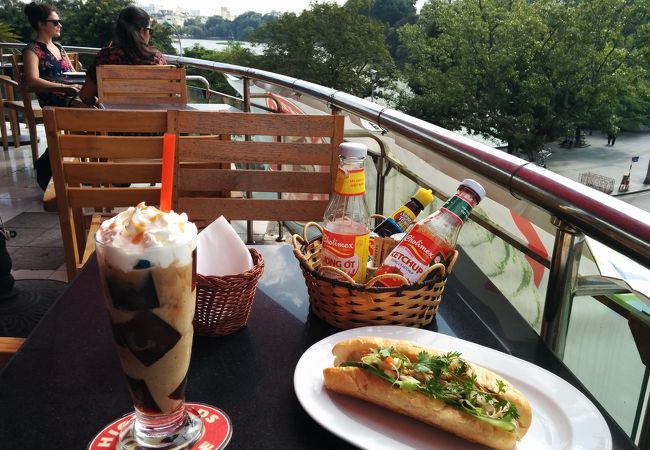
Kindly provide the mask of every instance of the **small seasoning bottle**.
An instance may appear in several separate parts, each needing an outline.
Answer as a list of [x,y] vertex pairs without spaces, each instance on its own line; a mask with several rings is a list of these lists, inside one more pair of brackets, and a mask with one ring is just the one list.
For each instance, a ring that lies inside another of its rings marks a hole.
[[418,214],[433,201],[433,195],[430,189],[419,188],[417,192],[413,195],[409,201],[400,207],[377,226],[373,231],[380,237],[387,237],[397,233],[405,232],[416,219]]

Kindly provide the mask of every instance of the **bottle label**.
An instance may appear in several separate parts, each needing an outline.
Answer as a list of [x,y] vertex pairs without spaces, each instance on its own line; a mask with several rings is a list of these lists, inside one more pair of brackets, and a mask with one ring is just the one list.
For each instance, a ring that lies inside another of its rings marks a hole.
[[394,212],[390,217],[398,224],[402,231],[406,231],[409,226],[414,222],[416,216],[411,209],[404,205],[403,205]]
[[445,202],[442,207],[448,211],[459,220],[464,223],[469,217],[471,212],[474,205],[474,201],[470,196],[457,193]]
[[344,196],[348,196],[363,195],[365,192],[365,171],[363,168],[359,169],[346,171],[340,168],[339,167],[337,174],[334,190],[335,193]]
[[357,282],[361,283],[365,282],[366,274],[366,268],[368,257],[369,233],[359,235],[351,234],[343,234],[337,233],[324,229],[323,232],[321,255],[321,265],[331,266],[339,269],[346,273]]
[[[411,283],[417,282],[428,267],[439,262],[444,264],[447,258],[452,253],[453,249],[427,231],[425,227],[416,225],[390,253],[385,260],[382,266],[398,269],[401,274]],[[380,269],[377,273],[395,272],[395,270]]]

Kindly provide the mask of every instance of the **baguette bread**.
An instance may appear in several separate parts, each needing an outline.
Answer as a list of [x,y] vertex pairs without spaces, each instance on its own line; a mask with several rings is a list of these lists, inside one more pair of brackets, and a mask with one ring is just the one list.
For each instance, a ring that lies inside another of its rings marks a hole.
[[338,343],[332,350],[335,357],[334,367],[324,368],[324,381],[326,388],[339,393],[352,396],[414,418],[454,434],[464,439],[497,449],[512,449],[528,430],[532,419],[532,413],[530,405],[526,398],[508,382],[487,369],[468,363],[469,371],[474,373],[476,377],[474,384],[483,390],[491,393],[499,399],[507,399],[517,410],[518,416],[515,420],[514,430],[508,431],[494,425],[488,421],[481,419],[443,401],[416,390],[404,390],[393,386],[391,382],[366,369],[358,367],[339,367],[342,362],[357,361],[379,348],[392,348],[414,362],[419,354],[424,351],[431,356],[443,356],[444,353],[436,350],[424,348],[410,342],[372,337],[360,337]]

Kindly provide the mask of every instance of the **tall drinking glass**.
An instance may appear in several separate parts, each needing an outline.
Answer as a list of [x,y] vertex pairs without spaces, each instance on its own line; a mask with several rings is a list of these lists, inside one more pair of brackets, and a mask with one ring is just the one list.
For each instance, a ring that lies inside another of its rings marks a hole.
[[153,247],[122,245],[143,237],[137,234],[128,241],[117,239],[102,243],[101,230],[95,236],[96,250],[104,293],[112,325],[112,329],[121,365],[124,372],[135,409],[135,416],[120,432],[118,449],[188,449],[203,433],[203,421],[185,407],[185,388],[193,337],[193,321],[196,291],[194,282],[195,268],[196,228],[190,223],[194,236],[178,241],[157,243]]

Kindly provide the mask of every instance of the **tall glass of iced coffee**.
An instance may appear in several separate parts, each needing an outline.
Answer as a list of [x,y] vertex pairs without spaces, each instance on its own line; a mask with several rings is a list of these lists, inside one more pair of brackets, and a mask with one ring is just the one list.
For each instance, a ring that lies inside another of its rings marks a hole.
[[197,230],[185,214],[167,213],[141,203],[104,222],[95,236],[96,250],[103,287],[118,353],[135,408],[135,418],[120,432],[119,449],[143,448],[168,449],[189,448],[201,435],[203,428],[200,418],[188,411],[184,405],[186,377],[190,360],[193,335],[192,321],[195,309],[194,260]]

